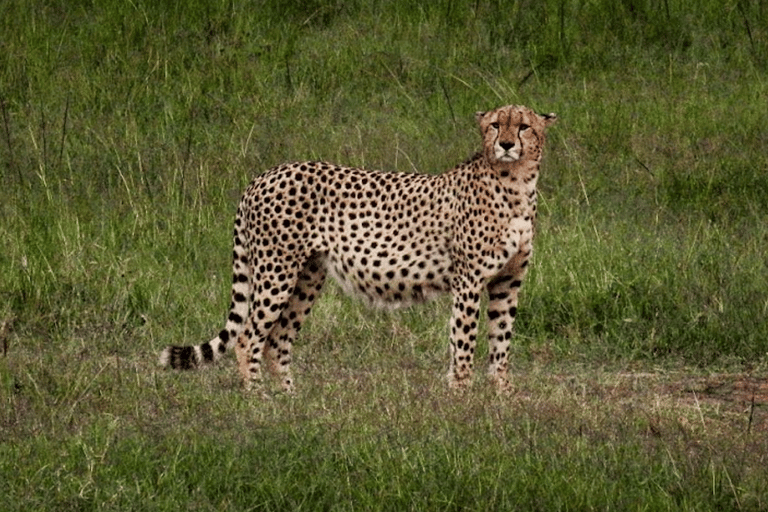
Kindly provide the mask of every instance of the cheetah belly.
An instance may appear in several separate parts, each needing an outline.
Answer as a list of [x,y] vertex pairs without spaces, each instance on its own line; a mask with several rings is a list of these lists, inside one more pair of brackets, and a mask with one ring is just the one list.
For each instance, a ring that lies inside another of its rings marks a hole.
[[449,290],[452,269],[450,257],[446,251],[438,251],[417,259],[410,254],[389,252],[384,248],[369,256],[344,253],[337,249],[329,251],[326,265],[329,272],[348,294],[360,297],[370,304],[385,307],[397,307],[425,301]]

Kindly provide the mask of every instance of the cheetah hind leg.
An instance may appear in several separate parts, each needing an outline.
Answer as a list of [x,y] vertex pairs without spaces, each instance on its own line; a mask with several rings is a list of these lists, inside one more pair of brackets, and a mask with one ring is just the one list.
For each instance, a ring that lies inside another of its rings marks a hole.
[[[251,309],[243,330],[239,335],[235,344],[235,350],[239,371],[245,391],[256,393],[262,393],[262,365],[268,343],[267,341],[273,328],[278,324],[282,311],[286,308],[294,285],[282,291],[278,287],[262,290],[260,285],[259,294],[254,298],[251,304]],[[295,283],[297,276],[289,274],[284,281],[288,283]]]
[[290,395],[294,393],[294,382],[290,368],[292,347],[304,320],[309,313],[324,284],[326,273],[320,256],[318,255],[308,261],[301,273],[293,292],[279,318],[270,333],[266,349],[265,360],[271,373],[277,377],[283,390]]

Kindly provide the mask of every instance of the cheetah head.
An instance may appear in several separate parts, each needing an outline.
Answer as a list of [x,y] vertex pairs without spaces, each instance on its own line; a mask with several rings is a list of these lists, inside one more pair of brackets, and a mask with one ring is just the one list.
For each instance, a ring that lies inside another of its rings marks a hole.
[[523,159],[528,160],[538,160],[541,155],[541,151],[545,138],[546,128],[554,123],[557,118],[556,114],[538,114],[524,106],[511,105],[484,112],[477,112],[475,116],[483,136],[483,152],[485,157],[493,167],[506,167]]

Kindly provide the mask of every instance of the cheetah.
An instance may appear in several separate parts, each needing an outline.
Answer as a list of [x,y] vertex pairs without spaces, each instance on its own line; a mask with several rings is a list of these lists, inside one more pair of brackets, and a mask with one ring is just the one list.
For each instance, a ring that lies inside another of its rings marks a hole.
[[290,367],[293,343],[329,273],[348,294],[360,296],[373,305],[409,305],[448,291],[451,295],[449,386],[462,389],[471,382],[482,291],[488,292],[489,375],[499,390],[509,390],[508,357],[518,303],[518,293],[530,262],[537,209],[537,183],[546,129],[558,119],[554,113],[541,115],[523,106],[510,105],[475,114],[483,139],[482,151],[456,167],[439,175],[380,172],[316,162],[293,163],[276,166],[254,179],[243,193],[234,222],[232,299],[225,327],[212,340],[196,346],[169,346],[161,354],[161,365],[187,370],[214,361],[234,346],[240,375],[247,390],[260,384],[265,363],[287,392],[293,392],[294,382]]

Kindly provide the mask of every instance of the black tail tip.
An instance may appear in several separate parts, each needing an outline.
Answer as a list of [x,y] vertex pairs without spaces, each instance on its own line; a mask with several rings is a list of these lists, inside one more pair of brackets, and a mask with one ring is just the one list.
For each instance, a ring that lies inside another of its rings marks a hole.
[[198,365],[197,355],[195,352],[194,347],[190,346],[178,347],[180,346],[169,346],[161,353],[160,360],[160,364],[165,367],[169,367],[174,369],[187,370],[196,368]]

